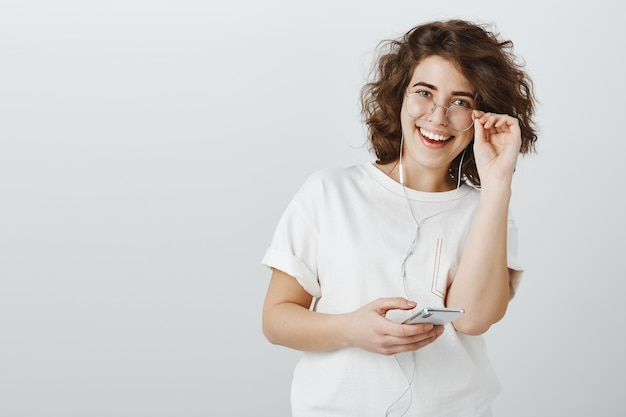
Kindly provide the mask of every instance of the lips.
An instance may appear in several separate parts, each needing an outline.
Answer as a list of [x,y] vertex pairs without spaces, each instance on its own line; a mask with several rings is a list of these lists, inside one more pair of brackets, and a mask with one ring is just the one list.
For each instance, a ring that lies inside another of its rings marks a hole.
[[448,142],[452,140],[455,136],[447,136],[439,134],[433,132],[420,127],[419,132],[422,142],[427,148],[432,149],[440,149],[446,146]]
[[426,139],[430,141],[437,142],[445,142],[451,139],[454,136],[445,136],[434,133],[426,130],[422,128],[419,129],[419,130],[422,136]]

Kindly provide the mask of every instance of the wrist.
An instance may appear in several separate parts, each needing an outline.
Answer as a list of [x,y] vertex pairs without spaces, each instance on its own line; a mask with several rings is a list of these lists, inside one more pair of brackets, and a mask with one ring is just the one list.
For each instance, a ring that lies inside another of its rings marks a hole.
[[505,199],[510,199],[512,192],[512,180],[491,180],[489,181],[481,181],[480,192],[481,190],[481,196],[492,198]]
[[484,207],[485,206],[492,207],[492,209],[508,209],[512,195],[512,189],[510,184],[495,184],[491,183],[487,186],[483,187],[481,185],[480,198],[480,205]]
[[359,339],[358,334],[355,333],[356,326],[351,321],[352,313],[344,313],[340,314],[332,315],[333,320],[332,329],[333,327],[334,342],[333,344],[338,348],[346,348],[358,346]]

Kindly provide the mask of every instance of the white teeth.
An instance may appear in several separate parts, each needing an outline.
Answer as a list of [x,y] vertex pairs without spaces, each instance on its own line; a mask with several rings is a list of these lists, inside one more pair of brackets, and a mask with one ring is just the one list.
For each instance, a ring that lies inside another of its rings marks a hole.
[[420,128],[420,130],[421,134],[429,139],[437,141],[445,141],[451,138],[451,136],[444,136],[438,135]]

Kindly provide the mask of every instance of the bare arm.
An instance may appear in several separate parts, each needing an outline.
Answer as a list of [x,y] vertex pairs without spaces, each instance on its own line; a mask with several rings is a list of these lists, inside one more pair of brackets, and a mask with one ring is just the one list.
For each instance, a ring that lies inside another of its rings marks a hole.
[[454,322],[454,327],[459,332],[476,335],[486,332],[492,324],[502,319],[507,309],[511,295],[509,273],[507,265],[507,230],[508,212],[511,195],[512,177],[521,143],[521,136],[517,119],[504,115],[485,114],[475,122],[475,139],[474,152],[481,179],[481,194],[479,207],[470,232],[456,276],[447,293],[446,304],[451,307],[460,307],[466,309],[466,314]]
[[401,298],[382,298],[374,301],[353,312],[344,314],[325,314],[312,311],[309,308],[312,298],[293,277],[279,270],[274,269],[263,307],[263,332],[270,342],[303,351],[328,351],[348,347],[359,347],[366,350],[383,354],[391,354],[418,349],[434,341],[443,331],[443,326],[421,325],[405,325],[393,322],[385,318],[386,312],[392,309],[412,309],[416,304]]

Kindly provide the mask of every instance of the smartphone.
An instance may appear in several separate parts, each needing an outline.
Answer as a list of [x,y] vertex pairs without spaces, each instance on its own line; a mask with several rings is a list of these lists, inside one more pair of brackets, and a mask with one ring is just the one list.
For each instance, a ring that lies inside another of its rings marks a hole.
[[401,324],[431,323],[435,325],[445,325],[464,314],[464,309],[446,308],[443,307],[439,308],[428,307],[424,308],[407,319]]

